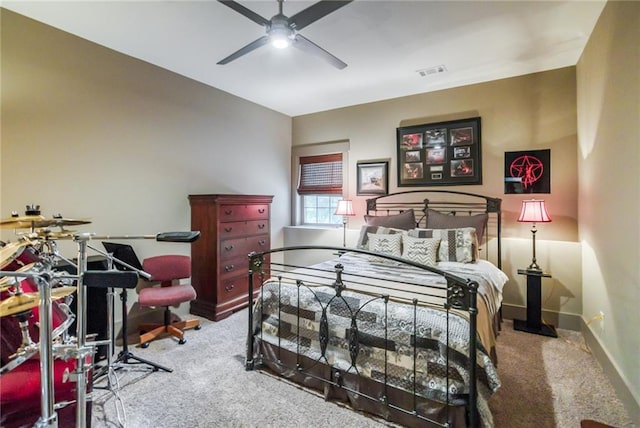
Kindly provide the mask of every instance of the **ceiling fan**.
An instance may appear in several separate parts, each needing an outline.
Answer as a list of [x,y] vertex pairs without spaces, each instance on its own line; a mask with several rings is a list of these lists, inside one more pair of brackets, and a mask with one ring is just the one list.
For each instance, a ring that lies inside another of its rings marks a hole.
[[283,0],[278,0],[279,12],[268,20],[233,0],[217,0],[221,3],[266,28],[266,34],[218,62],[217,64],[226,64],[270,42],[277,48],[284,48],[291,45],[306,52],[320,57],[339,69],[344,69],[348,65],[297,32],[354,0],[339,1],[335,0],[323,0],[312,5],[291,17],[283,15]]

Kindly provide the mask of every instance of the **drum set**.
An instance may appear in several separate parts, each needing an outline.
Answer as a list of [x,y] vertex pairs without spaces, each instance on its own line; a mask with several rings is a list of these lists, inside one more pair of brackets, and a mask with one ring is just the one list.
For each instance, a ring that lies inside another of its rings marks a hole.
[[[87,252],[89,248],[105,256],[111,268],[114,262],[122,264],[135,273],[134,282],[139,275],[149,280],[149,275],[132,267],[108,254],[88,245],[91,239],[153,239],[172,242],[191,242],[199,236],[198,232],[170,232],[165,234],[133,236],[97,236],[91,233],[78,233],[66,227],[90,224],[90,220],[66,218],[60,215],[47,218],[40,214],[39,206],[28,206],[23,217],[14,212],[10,217],[0,220],[0,229],[14,229],[16,240],[0,245],[0,427],[32,425],[39,427],[58,427],[58,411],[72,421],[75,414],[75,427],[83,427],[91,423],[87,413],[87,403],[92,384],[91,379],[92,363],[97,346],[110,345],[109,358],[113,355],[112,331],[107,340],[88,341],[86,329],[86,295],[83,280],[87,270]],[[60,255],[57,240],[73,240],[77,246],[77,258],[72,261]],[[60,261],[75,267],[77,275],[54,269]],[[40,399],[40,417],[34,422],[33,402]],[[76,299],[76,314],[71,309],[72,299]],[[68,331],[75,321],[75,332]],[[106,282],[113,283],[113,277]]]

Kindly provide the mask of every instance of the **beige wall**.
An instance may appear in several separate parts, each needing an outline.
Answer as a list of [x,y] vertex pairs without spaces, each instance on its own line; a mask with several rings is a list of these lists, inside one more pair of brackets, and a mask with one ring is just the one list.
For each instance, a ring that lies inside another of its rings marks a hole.
[[[282,245],[282,228],[289,223],[290,191],[291,118],[223,92],[44,25],[1,8],[2,112],[0,192],[0,216],[5,219],[14,209],[23,214],[26,204],[40,204],[44,215],[49,216],[59,213],[68,218],[90,218],[93,223],[74,229],[104,235],[138,235],[190,229],[190,209],[187,196],[193,193],[245,193],[274,195],[272,235],[274,245]],[[150,240],[132,242],[140,257],[171,252],[190,254],[190,245],[161,243]],[[64,255],[74,257],[76,248],[72,241],[60,241]],[[2,240],[14,240],[10,230],[2,230]]]
[[[475,116],[482,116],[484,184],[463,189],[502,197],[505,214],[505,270],[512,279],[505,290],[505,301],[514,308],[524,307],[525,283],[514,271],[530,262],[530,228],[515,221],[522,196],[503,195],[502,176],[504,151],[551,148],[552,192],[545,196],[554,222],[539,226],[538,256],[541,265],[555,277],[544,285],[545,309],[553,313],[582,315],[585,322],[602,309],[606,319],[589,327],[637,403],[640,392],[638,316],[640,239],[640,180],[636,172],[640,159],[638,52],[640,2],[609,2],[577,68],[569,68],[313,114],[292,119],[230,95],[0,9],[1,29],[0,218],[31,203],[41,204],[45,215],[92,218],[92,224],[77,229],[100,234],[147,234],[189,228],[188,193],[273,193],[273,243],[283,243],[283,227],[289,223],[290,146],[330,141],[350,140],[348,195],[355,199],[358,212],[363,213],[364,198],[355,196],[355,165],[358,160],[390,158],[390,191],[400,190],[396,183],[395,129],[400,126]],[[164,252],[190,252],[184,244],[163,244],[145,240],[134,243],[141,256]],[[342,233],[308,233],[339,245]],[[295,234],[303,229],[286,228],[292,242],[314,243]],[[363,217],[351,219],[349,238],[354,239]],[[74,256],[75,246],[62,242],[67,255]],[[0,235],[4,239],[15,239],[5,229]]]
[[607,3],[577,67],[579,194],[579,235],[582,243],[583,311],[585,323],[589,321],[592,314],[602,311],[605,315],[604,321],[589,324],[588,328],[620,376],[623,384],[618,391],[630,390],[632,396],[626,402],[635,402],[635,406],[630,406],[636,421],[640,420],[640,312],[638,308],[640,301],[640,182],[638,171],[640,157],[640,2],[615,2]]
[[[539,264],[553,275],[553,279],[545,281],[543,291],[547,320],[557,322],[560,313],[575,319],[582,313],[582,304],[577,219],[577,151],[575,67],[552,71],[339,109],[293,118],[293,144],[297,146],[327,141],[350,140],[348,196],[353,197],[357,216],[349,221],[350,228],[359,228],[363,223],[365,197],[356,196],[356,162],[361,160],[390,158],[390,192],[414,188],[397,188],[396,127],[478,116],[482,119],[483,185],[450,188],[495,196],[503,199],[504,222],[504,246],[503,267],[511,280],[505,291],[505,303],[521,315],[526,302],[526,279],[517,274],[517,269],[527,267],[531,260],[531,239],[530,226],[516,222],[522,200],[531,196],[503,194],[504,152],[534,149],[551,149],[551,193],[534,195],[546,199],[553,222],[539,226],[537,253]],[[298,233],[311,237],[318,236],[302,228]],[[575,321],[565,326],[576,328]],[[294,232],[287,229],[287,236]],[[294,242],[300,239],[291,237]]]

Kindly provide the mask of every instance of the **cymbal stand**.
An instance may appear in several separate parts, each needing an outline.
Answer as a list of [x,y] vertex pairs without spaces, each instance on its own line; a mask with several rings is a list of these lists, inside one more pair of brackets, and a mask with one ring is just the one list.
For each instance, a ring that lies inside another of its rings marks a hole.
[[[39,308],[40,325],[39,338],[41,397],[41,416],[36,422],[35,427],[52,427],[57,428],[58,424],[57,414],[54,409],[54,387],[53,372],[52,315],[52,303],[50,282],[51,278],[50,274],[45,272],[39,273],[2,271],[2,276],[8,276],[16,278],[31,278],[37,283],[40,297]],[[22,362],[21,358],[16,358],[16,361]]]
[[[56,259],[62,260],[77,270],[77,265],[62,255],[58,250],[57,242],[54,240],[47,239],[42,241],[40,249],[40,258],[42,262],[47,268],[52,269],[54,266]],[[64,311],[67,318],[66,322],[59,326],[57,330],[52,334],[55,339],[61,332],[62,336],[62,343],[67,344],[71,342],[71,338],[69,334],[69,327],[75,320],[76,316],[70,308],[69,306],[74,298],[70,295],[65,297],[63,306],[59,305]],[[66,280],[77,280],[75,276],[66,277]],[[54,354],[58,350],[54,348]]]
[[38,284],[40,296],[39,312],[40,322],[39,338],[40,342],[40,364],[41,386],[41,416],[36,423],[36,427],[57,427],[58,423],[57,414],[54,409],[53,357],[52,334],[52,305],[50,284],[48,275],[42,274],[34,277]]
[[[106,295],[107,301],[107,312],[106,316],[107,320],[107,332],[108,342],[106,366],[102,367],[98,370],[94,371],[93,376],[94,382],[103,375],[107,374],[107,390],[112,391],[113,387],[111,381],[110,371],[113,365],[113,356],[115,352],[114,335],[115,330],[114,313],[114,303],[115,293],[113,287],[109,287]],[[113,270],[113,261],[111,258],[107,258],[107,270]],[[89,248],[94,249],[90,245]]]
[[84,273],[87,269],[87,241],[91,238],[91,234],[82,233],[74,235],[74,239],[78,246],[77,269],[78,280],[77,293],[77,345],[76,368],[76,428],[84,428],[86,425],[86,409],[87,399],[86,392],[88,381],[86,376],[88,369],[85,364],[86,357],[93,354],[93,346],[87,346],[86,341],[86,321],[87,317],[86,308],[86,297],[85,288],[83,285],[83,277]]

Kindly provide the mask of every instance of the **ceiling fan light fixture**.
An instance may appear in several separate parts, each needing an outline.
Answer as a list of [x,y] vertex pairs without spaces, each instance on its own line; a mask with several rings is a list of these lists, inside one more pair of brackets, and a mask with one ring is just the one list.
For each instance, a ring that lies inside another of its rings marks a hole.
[[216,63],[223,65],[235,60],[269,43],[279,49],[284,49],[292,45],[301,50],[319,57],[327,61],[332,65],[341,70],[348,65],[298,32],[318,20],[344,6],[352,2],[354,0],[321,0],[316,2],[289,18],[283,14],[283,0],[277,0],[278,6],[278,13],[268,20],[234,0],[218,0],[219,2],[265,28],[267,33]]
[[288,48],[291,44],[291,42],[288,37],[274,36],[271,37],[271,42],[272,46],[278,49],[284,49]]
[[272,28],[269,32],[269,36],[272,46],[279,49],[284,49],[290,46],[292,42],[293,34],[292,29],[279,27],[280,28]]

